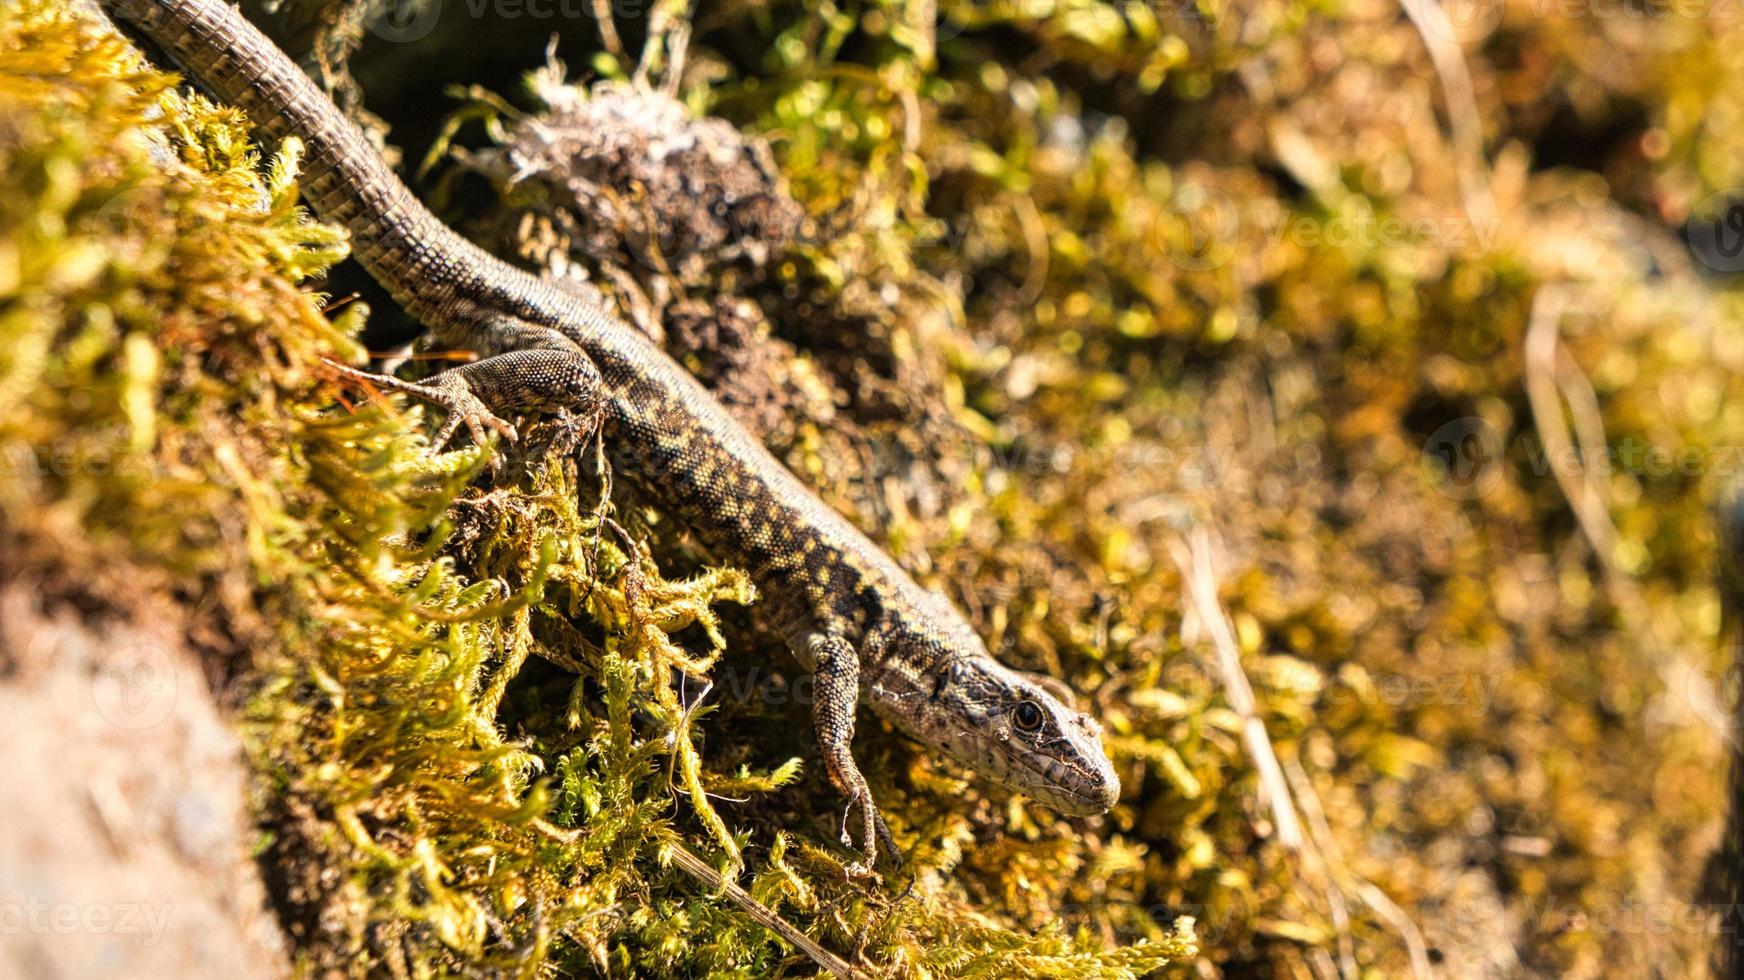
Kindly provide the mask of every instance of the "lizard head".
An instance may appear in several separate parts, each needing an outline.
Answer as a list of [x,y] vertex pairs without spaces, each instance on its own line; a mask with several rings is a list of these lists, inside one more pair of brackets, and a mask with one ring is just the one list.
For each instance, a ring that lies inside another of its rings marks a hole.
[[1106,813],[1118,799],[1121,786],[1101,743],[1102,728],[1094,718],[1070,706],[1063,683],[1014,672],[984,654],[971,657],[945,657],[934,669],[906,684],[883,678],[873,697],[874,708],[909,734],[936,747],[992,781],[1026,795],[1068,816]]

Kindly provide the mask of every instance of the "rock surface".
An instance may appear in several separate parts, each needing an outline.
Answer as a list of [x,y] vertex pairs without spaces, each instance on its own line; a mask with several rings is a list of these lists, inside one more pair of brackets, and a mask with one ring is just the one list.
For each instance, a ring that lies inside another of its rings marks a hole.
[[272,977],[287,973],[285,955],[253,862],[245,806],[246,781],[239,740],[216,706],[195,660],[171,626],[173,615],[92,613],[62,601],[47,609],[31,584],[0,581],[0,714],[9,724],[0,748],[0,914],[0,976],[47,978],[108,977]]

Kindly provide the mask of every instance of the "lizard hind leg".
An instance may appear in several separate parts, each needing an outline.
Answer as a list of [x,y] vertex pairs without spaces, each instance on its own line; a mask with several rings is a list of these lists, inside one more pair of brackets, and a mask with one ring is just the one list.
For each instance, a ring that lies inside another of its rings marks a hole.
[[853,757],[851,746],[859,698],[859,663],[856,651],[846,639],[835,635],[814,635],[809,642],[809,654],[814,663],[814,725],[831,784],[850,798],[843,820],[842,843],[854,846],[848,823],[857,811],[860,818],[860,848],[864,859],[849,866],[848,873],[855,878],[871,875],[881,845],[898,868],[902,863],[902,854],[875,803],[868,784]]
[[359,382],[404,392],[442,408],[449,414],[431,441],[432,452],[440,452],[463,425],[475,442],[482,444],[492,431],[511,443],[518,439],[517,430],[504,418],[541,410],[580,420],[577,430],[591,430],[601,418],[604,390],[601,373],[587,354],[556,330],[506,319],[488,323],[478,330],[482,348],[499,352],[442,372],[422,382],[409,382],[329,362],[341,375]]

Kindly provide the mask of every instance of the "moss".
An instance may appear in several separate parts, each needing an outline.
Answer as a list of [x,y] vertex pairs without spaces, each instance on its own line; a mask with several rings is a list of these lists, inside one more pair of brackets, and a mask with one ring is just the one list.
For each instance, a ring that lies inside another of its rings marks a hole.
[[[1736,298],[1677,249],[1683,202],[1725,182],[1708,92],[1675,67],[1715,55],[1704,42],[1599,75],[1581,55],[1613,22],[1512,21],[1470,49],[1500,219],[1466,216],[1423,42],[1391,6],[1243,4],[1198,18],[1143,4],[944,5],[932,32],[912,4],[727,4],[697,21],[677,97],[770,142],[783,232],[756,256],[724,249],[705,220],[707,252],[673,263],[569,202],[549,169],[506,176],[489,161],[528,119],[553,123],[552,99],[588,97],[547,70],[527,110],[474,93],[452,135],[474,145],[429,196],[499,250],[602,282],[737,405],[753,407],[770,445],[970,616],[1006,662],[1067,680],[1103,718],[1127,792],[1108,818],[1070,822],[995,792],[872,723],[857,748],[911,861],[883,887],[843,881],[838,799],[814,764],[802,699],[741,573],[709,565],[669,520],[580,460],[491,465],[480,449],[429,457],[420,414],[334,382],[321,358],[352,359],[365,312],[300,287],[341,257],[344,239],[294,206],[294,146],[261,168],[242,122],[142,66],[105,30],[39,2],[0,10],[0,484],[0,522],[21,547],[75,569],[126,564],[214,610],[213,657],[238,657],[268,877],[305,968],[404,973],[811,973],[812,962],[669,862],[677,847],[698,853],[826,947],[896,975],[1139,975],[1194,966],[1234,973],[1410,970],[1418,937],[1449,972],[1676,972],[1710,941],[1693,881],[1717,829],[1721,743],[1700,695],[1720,672],[1707,500],[1733,473],[1741,346]],[[1198,539],[1213,555],[1232,636],[1309,841],[1288,847],[1175,555]],[[1599,91],[1646,106],[1648,156],[1620,164],[1600,145],[1554,170],[1554,127],[1517,72],[1572,71],[1571,100]],[[1563,296],[1549,368],[1525,358],[1535,313]],[[450,192],[481,173],[503,193],[493,200]],[[1553,450],[1565,431],[1589,451],[1578,467]],[[595,63],[623,79],[633,55],[606,52]],[[786,202],[807,218],[789,242]]]
[[[731,903],[667,866],[668,847],[702,848],[736,869],[748,839],[726,829],[708,793],[756,797],[790,782],[799,766],[706,768],[692,730],[709,713],[679,699],[685,684],[704,685],[723,643],[714,607],[753,600],[742,573],[725,568],[669,580],[638,543],[589,506],[574,469],[537,467],[512,492],[458,497],[484,458],[477,450],[431,458],[412,425],[377,403],[335,412],[321,357],[350,354],[359,314],[331,323],[318,297],[294,287],[342,255],[341,237],[294,207],[295,147],[261,173],[236,115],[179,95],[126,54],[113,34],[44,6],[22,6],[6,17],[7,186],[35,193],[11,197],[7,237],[21,268],[9,302],[6,447],[26,457],[49,445],[80,460],[135,452],[141,478],[75,468],[8,483],[7,525],[49,535],[58,510],[71,560],[128,560],[185,578],[188,593],[220,595],[253,647],[244,716],[259,784],[264,859],[305,968],[426,972],[488,968],[760,973],[803,962]],[[842,854],[765,835],[752,889],[763,902],[834,941],[954,973],[999,972],[1017,955],[1043,970],[1129,975],[1192,949],[1188,940],[1115,952],[1056,933],[1020,940],[971,924],[962,905],[873,902],[841,880]],[[577,675],[521,676],[535,649],[576,669]],[[701,649],[672,639],[700,627]],[[51,86],[51,63],[74,67]]]

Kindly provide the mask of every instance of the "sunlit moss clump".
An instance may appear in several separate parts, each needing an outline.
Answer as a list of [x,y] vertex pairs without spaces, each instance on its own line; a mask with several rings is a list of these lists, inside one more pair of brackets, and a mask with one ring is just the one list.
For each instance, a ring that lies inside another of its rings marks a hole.
[[[909,861],[875,885],[845,880],[839,798],[816,765],[802,682],[742,573],[721,567],[584,448],[573,460],[478,448],[431,455],[421,413],[337,380],[322,359],[355,360],[363,309],[298,287],[342,258],[344,238],[295,206],[296,145],[260,163],[242,121],[142,66],[108,29],[37,2],[0,8],[0,535],[31,562],[155,589],[206,618],[199,645],[235,684],[256,778],[261,864],[296,954],[309,969],[392,973],[811,974],[819,964],[747,915],[743,900],[679,870],[681,849],[856,967],[903,976],[1341,975],[1696,974],[1714,938],[1715,908],[1696,886],[1718,831],[1722,658],[1707,501],[1744,466],[1744,333],[1724,262],[1685,222],[1738,175],[1725,15],[1671,15],[1662,34],[1590,11],[1526,18],[1517,3],[1450,5],[1471,96],[1427,53],[1438,38],[1389,3],[779,2],[654,9],[641,49],[567,32],[563,59],[532,65],[526,93],[466,92],[418,190],[496,252],[597,285],[733,406],[792,467],[966,613],[1003,661],[1063,679],[1103,722],[1126,792],[1109,816],[1071,821],[998,791],[867,719],[856,748]],[[586,109],[641,99],[680,129],[705,115],[751,190],[627,179],[550,149],[585,136]],[[418,53],[429,72],[486,32],[450,17]],[[538,51],[550,24],[493,18],[489,42]],[[1477,160],[1452,138],[1474,105]]]
[[[0,440],[10,469],[0,500],[8,543],[39,561],[144,576],[212,612],[214,662],[239,660],[245,694],[239,707],[257,774],[262,863],[299,961],[314,970],[413,972],[477,970],[688,973],[813,968],[725,896],[668,866],[671,848],[694,849],[742,880],[757,899],[833,948],[929,973],[1134,976],[1191,951],[1190,931],[1156,944],[1111,948],[1089,932],[1009,933],[962,901],[876,894],[844,881],[842,849],[727,825],[711,798],[746,802],[792,781],[802,762],[721,767],[695,748],[710,710],[697,699],[724,644],[715,609],[754,602],[743,575],[727,568],[667,579],[639,541],[602,514],[595,470],[535,462],[502,493],[462,493],[486,458],[477,450],[432,457],[413,426],[366,393],[336,387],[322,357],[352,358],[356,315],[330,321],[319,297],[295,287],[343,255],[343,237],[295,207],[296,146],[261,168],[239,117],[174,90],[106,29],[42,3],[0,15],[0,184],[6,188],[0,245],[5,261]],[[535,651],[571,670],[528,666]]]
[[[1620,75],[1572,58],[1566,88],[1519,83],[1597,36],[1641,39],[1643,26],[1590,10],[1562,25],[1499,15],[1465,41],[1482,158],[1461,158],[1447,81],[1428,56],[1439,40],[1386,2],[1294,8],[1254,2],[1181,13],[1158,5],[945,6],[935,30],[917,30],[906,6],[812,2],[709,12],[691,43],[686,101],[765,135],[812,224],[782,265],[723,271],[709,285],[758,302],[774,345],[793,344],[823,386],[773,441],[844,508],[865,515],[910,566],[965,607],[1006,660],[1068,679],[1103,716],[1128,794],[1109,820],[1067,829],[1028,808],[1000,814],[1021,833],[967,850],[953,881],[1030,928],[1063,917],[1127,940],[1193,912],[1208,960],[1232,969],[1581,973],[1701,970],[1717,909],[1697,887],[1719,820],[1721,654],[1707,500],[1736,473],[1741,333],[1714,254],[1680,243],[1690,178],[1677,157],[1707,95],[1690,96],[1686,62],[1709,49],[1673,44]],[[1213,580],[1280,771],[1269,787],[1184,567]],[[899,747],[898,820],[957,827],[980,789],[941,804],[929,791],[942,768]],[[537,222],[554,210],[533,167],[493,205]],[[621,269],[558,238],[511,239],[547,265]],[[1275,798],[1280,779],[1291,795],[1300,843]],[[659,275],[630,267],[647,296]],[[1594,96],[1625,92],[1648,111]],[[1681,924],[1656,930],[1645,911]]]

